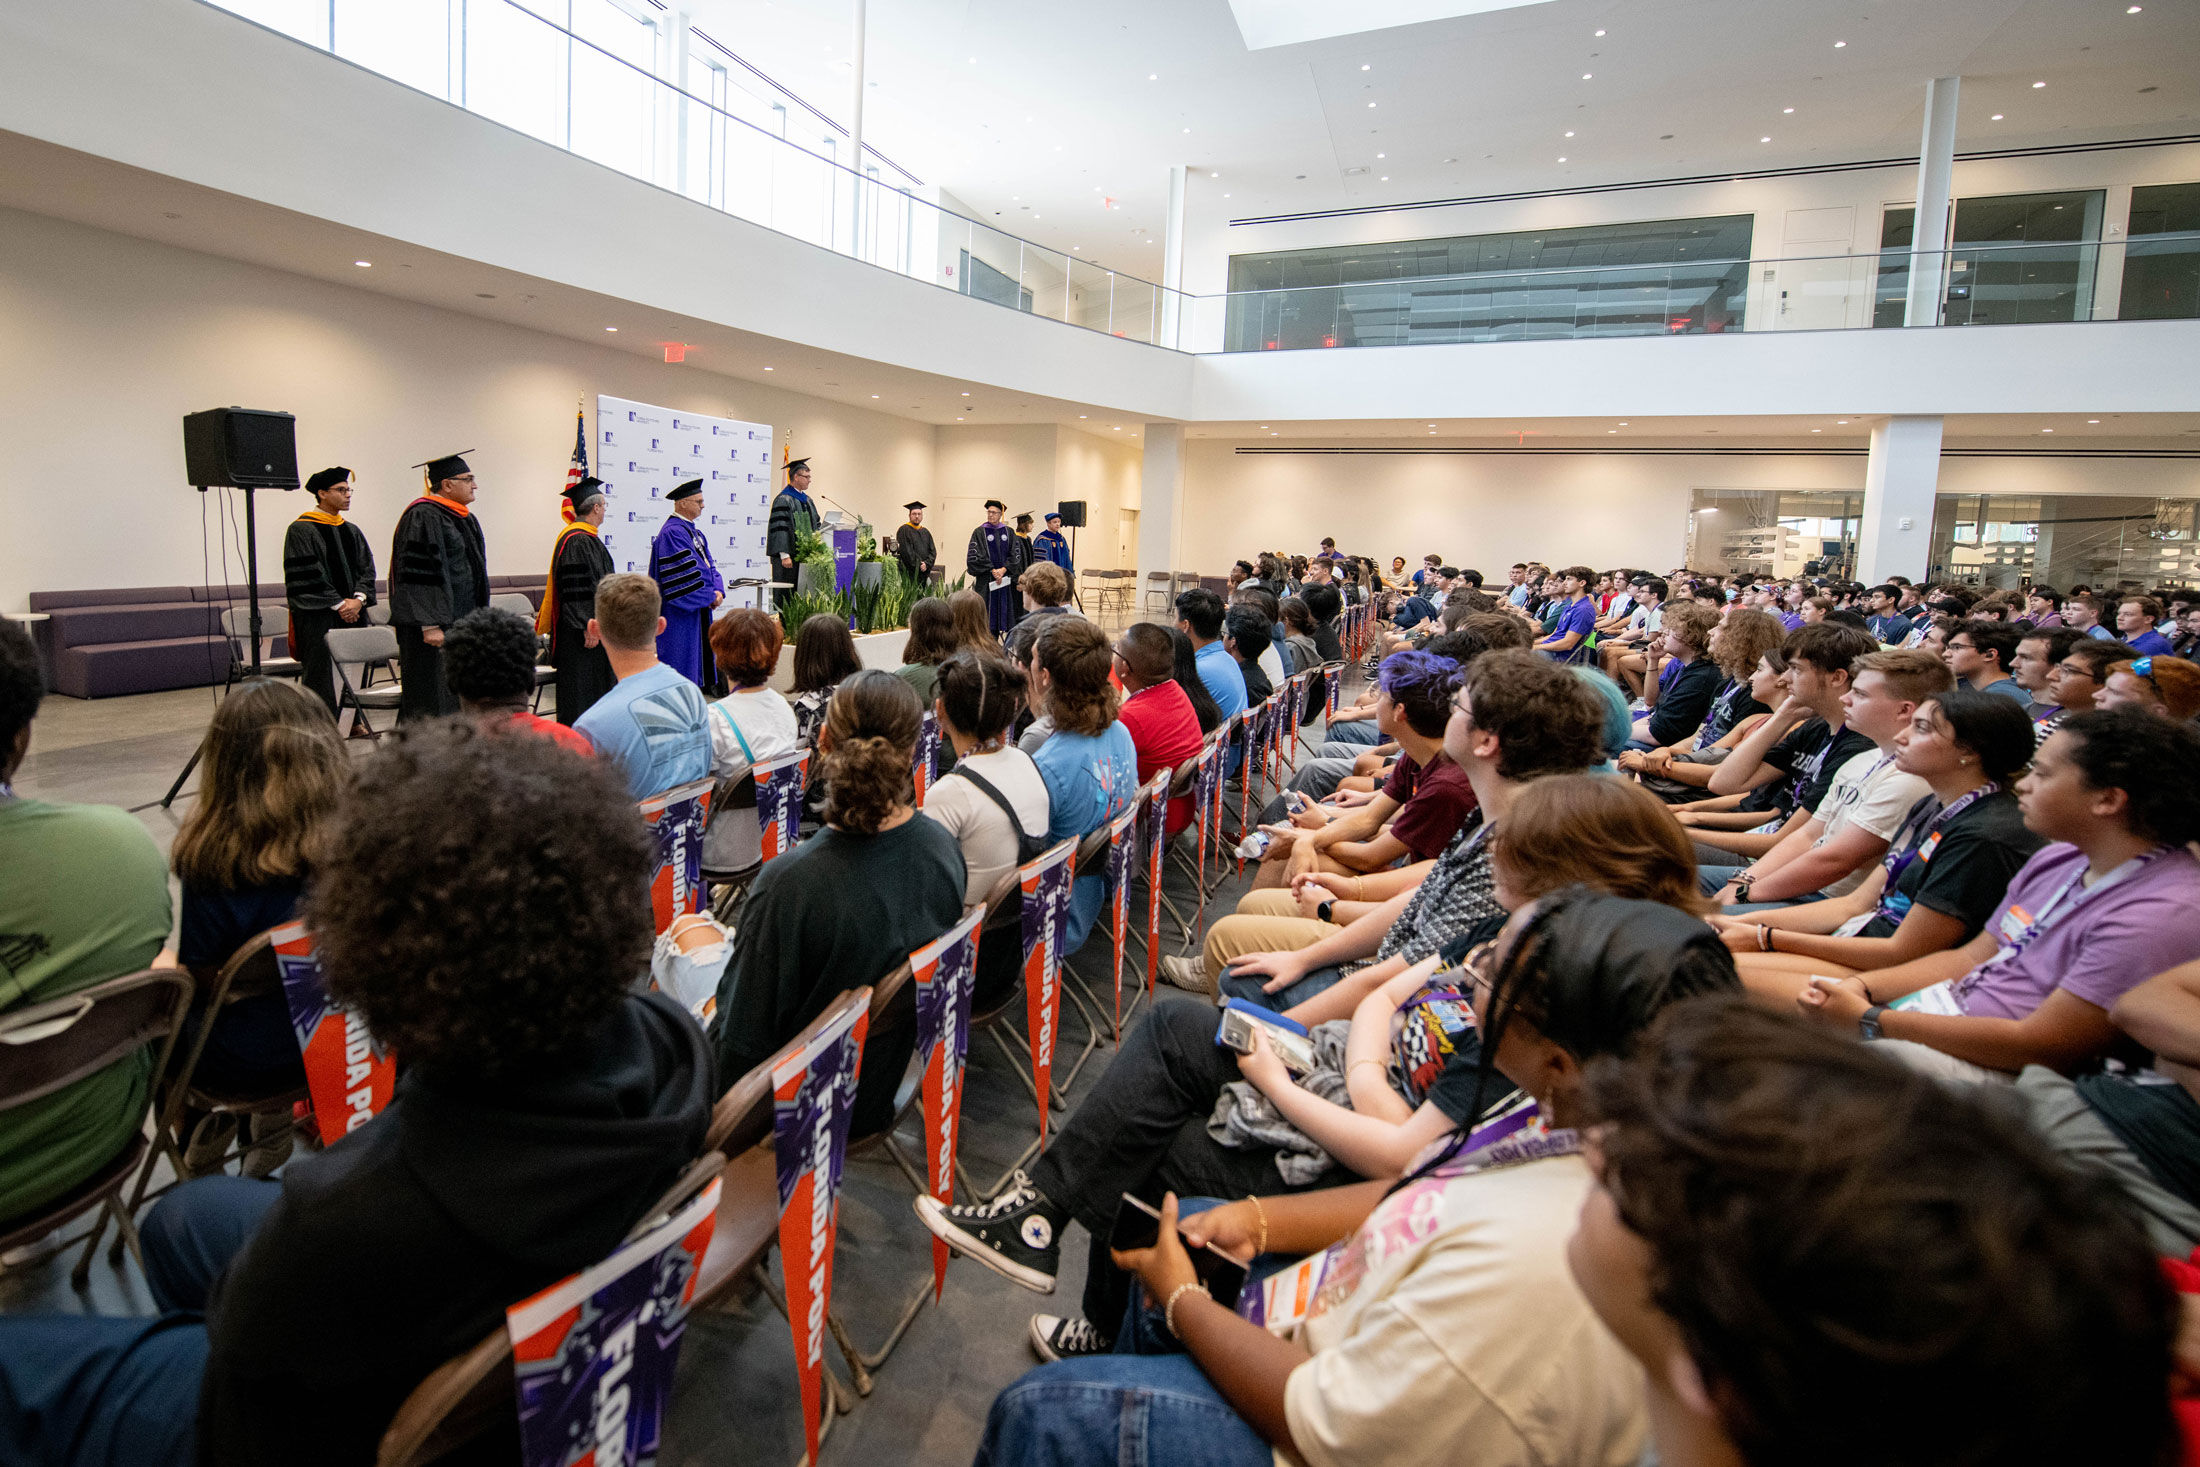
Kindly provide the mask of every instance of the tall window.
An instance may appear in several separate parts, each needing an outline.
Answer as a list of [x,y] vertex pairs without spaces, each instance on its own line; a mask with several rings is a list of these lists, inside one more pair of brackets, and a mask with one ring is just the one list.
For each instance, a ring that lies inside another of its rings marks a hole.
[[333,51],[345,59],[430,94],[451,98],[450,38],[451,0],[333,0]]
[[1717,332],[1742,329],[1753,218],[1739,215],[1324,248],[1232,257],[1226,350],[1260,350]]
[[656,27],[609,0],[571,0],[571,26],[570,147],[574,152],[644,180],[653,177],[656,101],[660,88],[653,76],[657,39]]
[[[2072,321],[2091,318],[2104,195],[2099,191],[1966,198],[1956,202],[1945,276],[1944,324],[1955,325]],[[1874,326],[1904,325],[1911,254],[1915,236],[1915,207],[1906,205],[1885,210]]]
[[331,13],[330,0],[223,0],[222,8],[267,27],[324,49],[328,47]]
[[[2133,191],[2119,313],[2121,319],[2188,319],[2200,317],[2200,182],[2135,187]],[[2148,238],[2166,235],[2186,235],[2182,238]]]

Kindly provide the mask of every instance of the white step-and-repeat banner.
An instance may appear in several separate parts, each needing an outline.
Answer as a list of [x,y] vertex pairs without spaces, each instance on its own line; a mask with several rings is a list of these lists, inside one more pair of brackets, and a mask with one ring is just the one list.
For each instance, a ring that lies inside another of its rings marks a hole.
[[617,570],[647,573],[653,537],[672,512],[666,494],[691,478],[703,480],[705,509],[696,525],[705,531],[717,567],[726,580],[769,577],[765,547],[770,503],[776,488],[772,462],[774,434],[771,425],[742,422],[599,395],[593,473],[607,484],[609,505],[600,533]]

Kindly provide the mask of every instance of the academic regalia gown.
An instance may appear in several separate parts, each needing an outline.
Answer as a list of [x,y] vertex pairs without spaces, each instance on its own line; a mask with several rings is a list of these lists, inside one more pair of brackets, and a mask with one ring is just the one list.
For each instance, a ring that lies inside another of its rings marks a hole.
[[789,485],[784,487],[774,499],[769,515],[766,546],[775,603],[783,601],[795,588],[798,567],[783,564],[782,558],[796,556],[799,534],[816,531],[819,521],[815,506],[807,495]]
[[484,537],[477,518],[464,507],[431,495],[411,503],[400,517],[393,539],[390,596],[391,622],[399,643],[402,692],[399,722],[460,712],[459,701],[444,680],[442,648],[426,644],[422,629],[432,626],[447,629],[460,617],[489,603],[489,588]]
[[649,573],[660,589],[665,628],[656,639],[659,659],[702,688],[716,680],[710,677],[706,646],[712,610],[723,592],[723,580],[711,557],[706,536],[690,521],[676,514],[663,524],[653,542]]
[[366,606],[375,603],[375,562],[365,536],[355,525],[313,509],[287,527],[284,545],[284,572],[294,654],[303,664],[302,683],[336,712],[337,700],[334,670],[324,642],[328,631],[345,625],[366,625],[363,613],[358,624],[345,623],[334,608],[343,600],[357,598]]
[[550,636],[550,661],[556,669],[557,722],[569,726],[615,685],[616,678],[603,645],[586,646],[586,626],[593,616],[597,585],[615,570],[612,559],[593,527],[577,521],[562,532],[554,550],[545,602],[537,628]]
[[[965,565],[975,588],[987,599],[989,628],[996,634],[1004,634],[1014,623],[1020,593],[1016,588],[1016,580],[1021,571],[1021,542],[1007,525],[982,524],[972,530]],[[1006,571],[1005,577],[996,588],[993,580],[994,569]]]
[[931,573],[938,565],[935,541],[929,529],[905,523],[895,534],[895,553],[906,581],[915,586],[928,586]]
[[1068,539],[1062,532],[1049,528],[1038,533],[1033,540],[1033,546],[1038,558],[1060,566],[1067,573],[1073,572]]

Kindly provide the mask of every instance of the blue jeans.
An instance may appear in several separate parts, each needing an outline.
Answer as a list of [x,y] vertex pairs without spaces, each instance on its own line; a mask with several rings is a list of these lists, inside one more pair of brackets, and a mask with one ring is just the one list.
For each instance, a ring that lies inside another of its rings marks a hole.
[[1237,977],[1226,970],[1220,981],[1221,994],[1227,998],[1238,998],[1280,1014],[1323,993],[1340,981],[1343,975],[1340,968],[1332,966],[1314,970],[1301,979],[1274,993],[1264,992],[1262,985],[1266,980],[1257,976]]
[[1002,1391],[993,1403],[972,1467],[1270,1467],[1274,1459],[1270,1447],[1225,1400],[1190,1356],[1109,1354],[1074,1358],[1038,1367]]
[[166,1196],[148,1216],[142,1234],[148,1281],[163,1312],[157,1319],[38,1315],[0,1317],[0,1462],[23,1467],[193,1467],[198,1399],[209,1348],[200,1313],[212,1284],[281,1193],[279,1184],[222,1175],[188,1183]]
[[1325,742],[1331,744],[1346,743],[1372,747],[1385,741],[1375,721],[1371,718],[1338,722],[1325,726]]

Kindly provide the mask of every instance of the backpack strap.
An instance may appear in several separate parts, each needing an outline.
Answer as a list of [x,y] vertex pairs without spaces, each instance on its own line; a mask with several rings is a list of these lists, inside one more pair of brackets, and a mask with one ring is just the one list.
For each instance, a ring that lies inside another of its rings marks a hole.
[[[969,769],[966,761],[959,763],[941,778],[960,777],[969,781],[997,806],[1008,820],[1011,830],[1018,837],[1020,852],[1036,845],[1042,851],[1045,847],[1045,832],[1034,836],[1026,833],[1020,818],[1010,802],[998,788],[975,771]],[[1022,858],[1027,860],[1037,851],[1032,851]]]

